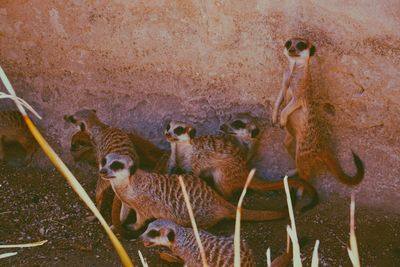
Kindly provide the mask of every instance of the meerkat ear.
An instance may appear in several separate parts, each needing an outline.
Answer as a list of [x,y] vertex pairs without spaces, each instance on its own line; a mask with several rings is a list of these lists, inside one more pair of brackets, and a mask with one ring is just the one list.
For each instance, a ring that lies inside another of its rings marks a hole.
[[189,136],[190,138],[194,138],[196,135],[196,130],[197,129],[193,128],[189,130]]
[[167,235],[168,240],[171,242],[173,242],[175,239],[175,234],[173,230],[170,230]]
[[315,54],[316,50],[315,46],[313,44],[310,49],[310,56],[313,56]]
[[93,109],[90,110],[94,113],[97,113],[97,110]]
[[86,126],[82,121],[79,126],[81,131],[82,131],[82,132],[86,130]]

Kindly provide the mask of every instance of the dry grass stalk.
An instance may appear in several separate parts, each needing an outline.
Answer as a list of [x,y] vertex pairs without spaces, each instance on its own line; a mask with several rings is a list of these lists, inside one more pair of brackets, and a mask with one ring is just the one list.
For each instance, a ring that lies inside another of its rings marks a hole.
[[146,260],[145,259],[142,254],[140,250],[138,250],[138,253],[143,267],[149,267]]
[[270,248],[268,248],[266,253],[267,259],[267,267],[271,267],[271,255]]
[[187,207],[191,222],[193,230],[194,230],[195,237],[199,248],[202,261],[204,267],[208,267],[208,263],[207,262],[205,253],[204,248],[201,242],[200,236],[198,231],[197,224],[196,224],[192,208],[190,202],[188,194],[186,190],[186,187],[183,181],[183,179],[181,175],[178,177],[183,193],[185,202]]
[[252,169],[249,174],[248,176],[244,187],[238,202],[236,214],[235,230],[234,239],[234,266],[236,267],[240,267],[240,227],[241,213],[241,209],[244,197],[247,191],[248,186],[250,183],[254,175],[256,170]]
[[1,259],[17,255],[17,252],[8,252],[10,253],[6,253],[0,254],[0,259]]
[[354,192],[351,196],[350,213],[350,248],[347,249],[351,261],[354,267],[360,267],[360,261],[359,256],[358,249],[355,232],[355,199]]
[[289,188],[287,180],[288,178],[286,175],[284,179],[285,192],[286,194],[289,213],[290,220],[291,222],[291,226],[287,226],[287,232],[289,235],[291,239],[293,247],[293,266],[296,267],[301,267],[302,265],[300,254],[300,249],[298,241],[295,222],[293,208],[291,200]]
[[1,245],[0,244],[0,249],[5,248],[24,248],[40,246],[46,243],[49,240],[42,240],[44,241],[32,242],[34,243],[18,244]]
[[319,259],[318,254],[319,242],[320,244],[319,240],[316,240],[315,246],[313,252],[311,267],[318,267],[319,263]]
[[124,266],[133,267],[133,264],[124,248],[110,228],[100,213],[97,209],[95,205],[86,192],[77,180],[64,163],[58,156],[47,142],[33,123],[25,111],[24,106],[25,101],[20,101],[10,83],[2,68],[0,66],[0,77],[15,103],[20,111],[23,115],[24,120],[32,134],[35,138],[45,153],[51,161],[64,177],[74,190],[94,214],[98,219],[105,230],[120,257],[121,261]]

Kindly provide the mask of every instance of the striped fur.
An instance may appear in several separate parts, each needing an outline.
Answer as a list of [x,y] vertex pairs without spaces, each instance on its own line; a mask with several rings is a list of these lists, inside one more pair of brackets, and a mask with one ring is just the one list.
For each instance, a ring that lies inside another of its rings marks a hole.
[[[172,121],[167,126],[165,135],[167,139],[171,144],[171,157],[169,163],[169,170],[180,168],[187,173],[192,173],[205,179],[210,179],[216,190],[227,200],[236,192],[243,189],[245,183],[249,172],[245,154],[234,144],[229,140],[221,136],[202,136],[198,137],[190,136],[190,131],[193,131],[193,127],[185,123]],[[248,188],[261,192],[284,189],[283,180],[268,182],[254,177]],[[306,192],[310,195],[311,201],[301,209],[303,210],[307,209],[315,205],[318,201],[318,196],[316,190],[310,184],[303,180],[296,180],[292,179],[288,181],[290,187],[299,188],[305,188]]]
[[[198,246],[194,234],[193,229],[180,226],[170,221],[161,219],[150,223],[146,231],[141,237],[142,240],[146,246],[162,245],[171,249],[172,253],[182,259],[186,266],[197,267],[203,266]],[[199,232],[200,237],[205,253],[208,265],[215,267],[229,267],[234,266],[234,240],[233,236],[227,237],[219,237],[202,230]],[[240,254],[241,258],[241,266],[246,267],[250,267],[255,266],[255,264],[252,253],[246,243],[242,241]]]

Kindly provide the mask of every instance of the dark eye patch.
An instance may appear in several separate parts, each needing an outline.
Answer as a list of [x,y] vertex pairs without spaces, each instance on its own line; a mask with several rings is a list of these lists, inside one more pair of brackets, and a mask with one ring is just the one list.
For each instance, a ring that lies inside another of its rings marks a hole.
[[237,120],[233,122],[232,121],[231,126],[235,129],[242,129],[246,127],[246,124],[244,123],[240,120]]
[[185,129],[182,127],[180,126],[174,129],[174,133],[177,135],[181,135],[181,134],[185,133]]
[[301,41],[297,43],[296,48],[301,51],[302,51],[307,48],[307,44],[304,42]]
[[104,157],[101,161],[101,166],[105,166],[106,164],[106,160]]
[[289,39],[285,44],[285,47],[288,49],[291,47],[292,43]]
[[254,138],[259,134],[260,130],[257,128],[251,131],[251,137]]
[[160,235],[160,233],[158,231],[154,230],[150,230],[147,234],[148,237],[153,238],[154,238]]
[[169,123],[168,123],[166,127],[166,131],[169,131],[171,127]]
[[110,169],[114,171],[116,171],[124,168],[124,164],[118,161],[114,161],[110,166]]

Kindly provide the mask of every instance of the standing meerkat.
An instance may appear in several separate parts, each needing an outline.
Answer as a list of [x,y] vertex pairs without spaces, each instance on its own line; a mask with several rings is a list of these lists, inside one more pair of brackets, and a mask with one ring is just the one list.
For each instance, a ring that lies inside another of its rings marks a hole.
[[25,151],[24,164],[28,164],[31,162],[32,158],[38,147],[36,141],[30,132],[23,119],[22,115],[17,111],[7,110],[9,111],[1,111],[0,114],[0,161],[4,160],[6,152],[4,146],[8,143],[18,142],[22,147]]
[[[244,153],[230,141],[221,136],[203,136],[195,138],[196,130],[191,125],[177,121],[172,121],[166,125],[165,136],[167,140],[171,145],[171,156],[167,166],[170,173],[178,167],[187,173],[192,173],[197,176],[207,179],[211,179],[212,184],[216,189],[225,199],[229,199],[233,193],[243,189],[249,172]],[[255,177],[249,185],[250,189],[261,192],[283,189],[284,185],[283,181],[269,182],[260,180]],[[304,188],[309,194],[311,199],[310,203],[302,208],[304,210],[314,206],[318,200],[318,196],[316,190],[309,184],[302,180],[291,180],[288,181],[290,187],[299,188]]]
[[[184,227],[170,221],[163,219],[159,219],[149,224],[148,228],[140,237],[146,247],[159,246],[163,246],[169,248],[173,254],[181,258],[186,266],[197,267],[203,266],[201,257],[194,233],[193,229]],[[215,267],[229,267],[234,266],[234,240],[233,236],[227,237],[219,237],[205,231],[200,230],[199,233],[204,250],[208,265]],[[245,242],[241,241],[240,248],[240,256],[241,266],[245,266],[249,267],[256,266],[252,253],[250,249]]]
[[283,85],[276,100],[273,111],[272,119],[273,123],[277,123],[279,107],[284,103],[284,107],[280,115],[280,125],[285,128],[286,134],[284,142],[288,152],[295,161],[298,174],[301,178],[308,180],[313,179],[321,164],[325,165],[330,172],[340,181],[348,185],[355,185],[361,182],[364,176],[364,168],[363,163],[359,157],[352,151],[353,158],[357,171],[354,176],[347,175],[343,170],[330,144],[330,138],[328,130],[324,126],[324,121],[320,114],[314,90],[311,83],[310,62],[310,57],[314,55],[316,50],[314,46],[307,40],[299,38],[292,38],[285,43],[284,54],[287,57],[289,64],[283,75]]
[[[172,176],[149,172],[136,168],[136,158],[128,154],[112,152],[106,155],[101,162],[101,177],[111,183],[112,188],[123,204],[121,214],[121,222],[125,221],[127,215],[125,211],[127,207],[136,211],[136,222],[129,227],[135,231],[140,229],[148,220],[162,218],[167,219],[184,226],[190,226],[191,224],[184,198],[177,175]],[[211,188],[201,179],[195,176],[189,175],[184,175],[185,184],[193,210],[197,225],[201,228],[209,228],[223,219],[234,219],[236,216],[236,207],[223,198]],[[261,221],[281,219],[286,217],[287,212],[281,211],[255,210],[242,209],[242,219],[249,221]]]

